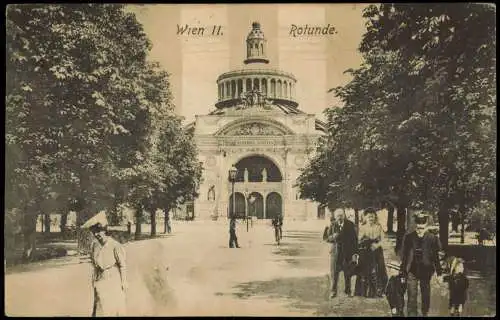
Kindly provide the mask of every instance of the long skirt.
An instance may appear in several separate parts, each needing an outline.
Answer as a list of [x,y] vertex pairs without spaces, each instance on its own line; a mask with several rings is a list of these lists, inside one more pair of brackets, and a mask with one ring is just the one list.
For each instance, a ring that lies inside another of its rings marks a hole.
[[112,268],[104,273],[102,279],[94,281],[94,304],[92,316],[96,317],[99,316],[126,316],[126,307],[125,294],[121,286],[121,281],[119,272],[117,268]]
[[355,287],[355,295],[359,296],[370,297],[381,296],[387,283],[388,279],[382,248],[379,248],[373,251],[369,250],[364,250],[360,252],[359,271]]

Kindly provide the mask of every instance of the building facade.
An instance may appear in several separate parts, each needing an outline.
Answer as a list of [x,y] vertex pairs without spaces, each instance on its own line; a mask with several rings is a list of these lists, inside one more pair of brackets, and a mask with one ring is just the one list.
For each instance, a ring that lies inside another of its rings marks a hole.
[[[198,115],[190,126],[194,126],[195,141],[199,152],[199,159],[203,164],[203,175],[198,197],[193,203],[195,219],[212,219],[225,218],[232,214],[240,217],[252,216],[258,219],[270,219],[280,213],[287,219],[306,219],[321,216],[325,211],[314,202],[300,199],[298,189],[294,186],[301,169],[313,155],[318,138],[324,131],[324,124],[315,118],[315,114],[308,114],[300,110],[297,102],[294,97],[298,82],[292,74],[273,68],[266,56],[267,42],[259,23],[254,22],[246,40],[247,56],[241,69],[227,72],[220,75],[217,80],[218,100],[215,105],[216,110],[206,115]],[[234,186],[234,205],[233,200],[232,183],[229,178],[229,170],[233,165],[238,169]]]

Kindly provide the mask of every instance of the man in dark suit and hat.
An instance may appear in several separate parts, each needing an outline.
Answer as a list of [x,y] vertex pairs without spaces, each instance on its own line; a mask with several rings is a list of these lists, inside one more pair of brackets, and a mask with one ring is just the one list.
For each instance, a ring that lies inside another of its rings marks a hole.
[[232,248],[237,247],[235,248],[240,248],[240,246],[238,244],[238,240],[236,234],[236,219],[233,217],[231,217],[230,222],[230,227],[229,232],[230,236],[229,243],[229,247]]
[[416,226],[416,230],[406,234],[403,240],[400,272],[407,282],[408,302],[407,304],[408,316],[417,316],[417,298],[418,286],[420,286],[422,306],[421,306],[422,316],[427,316],[430,306],[430,281],[433,274],[436,273],[440,282],[441,280],[442,271],[439,257],[439,253],[441,246],[438,236],[427,230],[429,214],[425,213],[419,213],[414,216]]

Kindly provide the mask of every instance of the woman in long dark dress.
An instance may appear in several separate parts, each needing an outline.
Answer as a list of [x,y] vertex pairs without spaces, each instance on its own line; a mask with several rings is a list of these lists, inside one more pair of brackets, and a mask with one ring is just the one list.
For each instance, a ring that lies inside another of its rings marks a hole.
[[381,244],[383,239],[384,233],[380,224],[378,223],[375,210],[371,208],[364,211],[365,224],[361,225],[358,233],[359,245],[359,271],[356,283],[355,295],[359,296],[370,297],[382,296],[388,278]]

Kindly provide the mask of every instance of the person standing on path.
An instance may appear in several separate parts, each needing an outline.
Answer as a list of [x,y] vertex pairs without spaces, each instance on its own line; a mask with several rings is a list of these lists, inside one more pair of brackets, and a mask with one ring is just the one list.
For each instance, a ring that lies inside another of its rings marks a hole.
[[240,248],[238,244],[238,240],[236,234],[236,220],[235,218],[231,218],[230,220],[230,224],[229,233],[230,234],[229,245],[230,248],[237,247],[235,248]]
[[167,231],[168,234],[172,233],[171,232],[171,225],[170,212],[167,212],[165,215]]
[[279,235],[281,241],[282,238],[282,232],[283,220],[283,216],[281,213],[278,215],[279,229]]
[[331,291],[330,298],[336,297],[337,293],[337,284],[340,271],[343,271],[345,282],[345,292],[348,296],[352,296],[351,287],[351,279],[352,275],[350,271],[350,266],[355,254],[357,254],[358,246],[358,241],[354,224],[346,218],[343,211],[338,210],[331,218],[331,224],[327,231],[326,240],[327,242],[331,243],[330,257]]
[[92,286],[94,290],[94,299],[92,316],[126,316],[126,305],[125,294],[128,286],[127,279],[125,251],[121,244],[108,235],[107,228],[108,223],[104,212],[100,212],[95,216],[87,221],[82,227],[87,228],[91,231],[97,241],[93,242],[91,253],[91,262],[93,267],[92,282]]
[[407,310],[408,316],[417,316],[417,295],[418,285],[420,286],[422,306],[421,307],[422,316],[427,316],[430,306],[430,282],[432,275],[436,272],[439,282],[442,283],[442,271],[439,256],[439,252],[442,248],[438,237],[426,229],[428,222],[428,215],[425,213],[415,215],[416,230],[405,235],[402,243],[401,264],[400,271],[407,282],[407,287],[408,297]]
[[274,231],[275,239],[276,243],[279,245],[282,238],[281,222],[280,215],[276,215],[272,220],[272,223]]
[[464,260],[460,258],[455,257],[452,261],[450,269],[450,274],[448,278],[449,290],[449,302],[450,316],[461,316],[463,309],[463,307],[467,299],[467,291],[469,287],[469,281],[465,274]]

